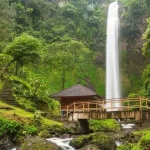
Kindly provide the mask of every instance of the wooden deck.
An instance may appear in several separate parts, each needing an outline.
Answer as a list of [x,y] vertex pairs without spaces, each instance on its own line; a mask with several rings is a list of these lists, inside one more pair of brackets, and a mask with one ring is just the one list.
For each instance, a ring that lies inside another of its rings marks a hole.
[[[94,101],[90,100],[85,102],[81,101],[82,102],[75,102],[67,106],[66,113],[65,115],[69,118],[68,119],[73,121],[80,119],[134,119],[138,121],[150,121],[150,109],[149,104],[150,106],[150,100],[149,100],[146,98],[138,97],[140,98],[120,99],[115,99],[99,101]],[[110,107],[105,108],[105,104],[108,103],[110,104]],[[115,107],[114,103],[120,103],[120,106],[116,107]]]

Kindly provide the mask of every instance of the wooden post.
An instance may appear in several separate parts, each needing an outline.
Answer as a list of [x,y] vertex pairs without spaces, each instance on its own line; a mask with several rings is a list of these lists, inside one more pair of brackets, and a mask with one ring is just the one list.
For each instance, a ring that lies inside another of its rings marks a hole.
[[89,111],[89,100],[88,102],[88,113]]
[[96,112],[97,110],[97,101],[96,103]]
[[139,97],[140,103],[140,110],[142,110],[142,104],[141,97]]
[[84,111],[84,101],[83,103],[83,113]]
[[102,110],[103,112],[104,110],[104,101],[103,99]]
[[128,111],[129,109],[129,98],[128,100]]
[[72,112],[75,112],[75,101],[74,104],[74,111]]
[[146,98],[146,110],[148,110],[148,98]]
[[67,118],[68,116],[68,105],[67,107]]

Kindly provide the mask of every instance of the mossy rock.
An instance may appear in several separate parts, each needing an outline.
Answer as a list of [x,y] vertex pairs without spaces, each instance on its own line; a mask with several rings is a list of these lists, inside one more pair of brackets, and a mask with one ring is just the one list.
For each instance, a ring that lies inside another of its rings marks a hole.
[[116,149],[116,145],[114,140],[109,136],[105,135],[107,134],[101,133],[92,133],[94,134],[84,135],[80,136],[74,139],[70,142],[70,145],[77,149],[79,149],[87,145],[87,144],[91,144],[96,145],[99,149],[104,150],[114,150]]
[[60,147],[59,147],[56,145],[47,141],[46,140],[39,137],[31,137],[27,139],[26,140],[21,146],[20,150],[61,150]]
[[49,132],[48,130],[42,130],[38,135],[42,138],[51,138],[52,136]]
[[87,145],[80,149],[81,150],[99,150],[99,149],[96,145],[90,144],[88,145]]

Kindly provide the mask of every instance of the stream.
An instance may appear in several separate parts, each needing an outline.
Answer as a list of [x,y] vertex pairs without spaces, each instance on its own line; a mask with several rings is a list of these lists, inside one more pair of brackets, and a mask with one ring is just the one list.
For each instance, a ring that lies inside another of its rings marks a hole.
[[59,146],[64,150],[75,150],[73,147],[69,146],[69,142],[74,138],[67,138],[63,139],[57,138],[48,138],[50,139],[45,139]]
[[[76,150],[71,146],[69,144],[69,142],[74,138],[67,138],[61,139],[63,138],[58,138],[54,137],[56,138],[51,138],[45,139],[48,141],[57,145],[63,149],[61,150]],[[125,130],[131,129],[136,125],[134,124],[121,124],[122,128]],[[115,141],[116,145],[119,146],[122,144],[120,141]],[[12,150],[16,150],[16,148],[12,148],[14,149],[10,149]]]

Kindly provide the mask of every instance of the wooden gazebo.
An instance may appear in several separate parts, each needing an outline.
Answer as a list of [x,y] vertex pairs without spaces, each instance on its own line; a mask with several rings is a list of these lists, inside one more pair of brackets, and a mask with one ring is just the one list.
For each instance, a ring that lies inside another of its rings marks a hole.
[[54,94],[50,96],[51,98],[59,100],[61,104],[61,111],[65,111],[67,110],[67,106],[73,103],[74,102],[84,102],[82,101],[86,102],[94,100],[102,100],[102,99],[97,93],[86,87],[82,85],[78,84],[69,88]]

